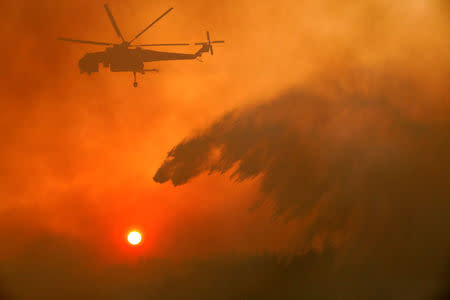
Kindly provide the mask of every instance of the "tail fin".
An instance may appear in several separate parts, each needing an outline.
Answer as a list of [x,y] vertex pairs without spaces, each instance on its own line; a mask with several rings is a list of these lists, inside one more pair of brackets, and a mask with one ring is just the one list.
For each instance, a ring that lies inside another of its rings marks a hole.
[[208,44],[204,44],[203,43],[202,48],[199,49],[195,54],[196,57],[200,57],[203,53],[211,51],[210,50],[210,46]]

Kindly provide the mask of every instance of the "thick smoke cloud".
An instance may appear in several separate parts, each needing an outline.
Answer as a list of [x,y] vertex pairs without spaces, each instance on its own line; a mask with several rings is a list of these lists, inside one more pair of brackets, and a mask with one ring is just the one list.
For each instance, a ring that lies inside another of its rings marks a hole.
[[[287,92],[275,99],[259,105],[230,112],[201,133],[180,143],[168,153],[168,157],[153,178],[160,183],[170,180],[175,186],[183,184],[203,172],[226,172],[233,168],[231,177],[239,181],[260,176],[261,190],[275,200],[278,214],[301,217],[308,215],[322,202],[332,210],[349,208],[360,202],[371,202],[378,198],[395,193],[397,198],[417,198],[426,197],[408,190],[435,191],[437,200],[449,196],[449,160],[446,154],[449,149],[449,123],[418,119],[407,111],[402,111],[397,104],[408,102],[415,106],[418,101],[425,103],[428,99],[419,88],[410,85],[404,80],[389,78],[398,82],[386,86],[382,81],[383,75],[357,79],[353,82],[354,90],[347,93],[342,86],[327,87],[327,93],[333,93],[333,97],[299,87]],[[370,194],[362,198],[361,192]],[[438,99],[441,104],[446,98]]]
[[[360,71],[341,69],[340,78],[322,76],[320,80],[303,84],[269,101],[230,112],[201,132],[183,141],[173,148],[153,179],[161,183],[170,181],[175,185],[183,185],[203,172],[228,174],[237,181],[255,179],[266,196],[260,201],[275,206],[275,215],[299,223],[294,250],[299,252],[330,247],[341,249],[345,264],[357,262],[365,272],[369,270],[378,274],[393,274],[416,277],[436,282],[440,279],[450,258],[450,222],[448,213],[450,208],[450,123],[436,115],[428,115],[429,104],[444,111],[448,108],[448,91],[444,79],[431,89],[400,72]],[[376,270],[364,264],[369,262],[383,266]],[[426,295],[424,284],[414,289]]]

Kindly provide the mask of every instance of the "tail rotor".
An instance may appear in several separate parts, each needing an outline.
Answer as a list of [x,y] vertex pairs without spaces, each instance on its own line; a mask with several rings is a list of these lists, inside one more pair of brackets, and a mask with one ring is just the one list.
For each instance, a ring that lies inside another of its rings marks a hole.
[[214,53],[213,50],[213,46],[212,48],[211,43],[209,31],[207,31],[206,34],[207,34],[207,38],[208,44],[210,51],[211,55],[215,54]]
[[212,54],[210,55],[214,55],[214,52],[212,44],[223,43],[225,42],[223,40],[219,40],[211,41],[209,32],[208,31],[206,32],[207,42],[203,42],[195,43],[195,45],[207,45],[210,53]]

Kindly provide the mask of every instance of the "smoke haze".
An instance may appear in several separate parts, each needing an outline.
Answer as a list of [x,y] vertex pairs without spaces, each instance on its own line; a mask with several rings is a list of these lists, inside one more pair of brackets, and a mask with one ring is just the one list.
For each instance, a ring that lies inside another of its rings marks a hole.
[[[3,62],[0,89],[0,299],[151,299],[294,299],[305,298],[378,299],[383,298],[432,299],[446,296],[450,266],[449,216],[450,182],[449,139],[450,13],[448,1],[310,1],[169,1],[113,0],[108,3],[123,33],[129,39],[170,6],[176,9],[142,37],[141,42],[202,42],[208,29],[214,39],[226,39],[205,62],[163,62],[152,65],[162,72],[139,78],[140,88],[132,89],[132,75],[103,71],[93,76],[80,76],[76,63],[86,52],[101,51],[98,47],[66,44],[55,40],[59,37],[118,42],[103,9],[103,1],[0,1],[0,32],[5,42],[0,51]],[[145,240],[140,248],[129,248],[124,238],[129,228],[140,227]],[[173,50],[192,53],[199,49],[191,47]]]

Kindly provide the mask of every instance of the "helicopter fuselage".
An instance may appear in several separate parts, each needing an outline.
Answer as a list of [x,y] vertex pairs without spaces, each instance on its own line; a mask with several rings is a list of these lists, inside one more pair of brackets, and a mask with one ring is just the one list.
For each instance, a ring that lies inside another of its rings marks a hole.
[[102,63],[104,67],[109,68],[113,72],[135,72],[144,73],[144,62],[150,62],[166,60],[179,60],[194,59],[200,56],[204,52],[210,51],[207,45],[202,47],[200,50],[193,54],[165,52],[150,50],[146,50],[139,47],[130,48],[126,45],[115,45],[112,47],[108,47],[102,52],[97,52],[87,53],[79,62],[79,68],[81,73],[86,73],[90,74],[99,70],[99,64]]
[[144,68],[143,50],[140,48],[129,48],[125,46],[119,45],[105,49],[105,60],[102,64],[106,67],[109,67],[111,72],[142,72]]

